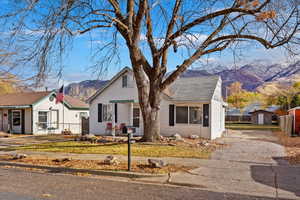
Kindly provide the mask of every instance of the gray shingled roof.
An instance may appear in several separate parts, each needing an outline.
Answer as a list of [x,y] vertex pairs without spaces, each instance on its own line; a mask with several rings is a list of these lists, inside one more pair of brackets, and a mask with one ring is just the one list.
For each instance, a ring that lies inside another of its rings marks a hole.
[[180,78],[178,79],[170,86],[168,94],[171,100],[178,101],[193,101],[202,102],[209,101],[211,100],[217,84],[219,79],[219,76],[205,76],[203,77],[198,77]]

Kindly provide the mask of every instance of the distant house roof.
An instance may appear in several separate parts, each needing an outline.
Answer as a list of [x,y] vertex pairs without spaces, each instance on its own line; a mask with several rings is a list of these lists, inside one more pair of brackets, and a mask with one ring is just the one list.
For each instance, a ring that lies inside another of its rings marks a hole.
[[250,116],[250,114],[246,112],[239,110],[241,109],[234,108],[230,108],[226,111],[226,115],[231,116]]
[[204,76],[202,77],[180,78],[170,85],[167,93],[166,93],[168,97],[172,100],[177,101],[209,101],[212,99],[215,89],[220,78],[219,76]]
[[[202,102],[211,100],[218,82],[221,77],[214,75],[213,76],[191,77],[185,77],[179,78],[173,83],[163,92],[170,100],[177,101],[193,101]],[[121,76],[127,72],[132,71],[129,67],[125,67],[112,78],[104,87],[100,89],[93,95],[87,101],[90,102],[98,96]]]
[[251,112],[248,113],[251,114],[259,112],[269,113],[273,113],[273,112],[261,109],[257,110],[255,110]]
[[287,111],[298,110],[300,109],[300,106],[299,106],[292,108]]
[[242,116],[251,115],[252,112],[259,110],[263,110],[267,112],[274,112],[280,108],[280,106],[276,105],[272,105],[267,107],[263,107],[263,105],[261,103],[257,102],[255,103],[250,104],[241,110],[236,108],[229,108],[226,113],[226,115],[237,116]]
[[[13,93],[0,95],[0,107],[24,107],[32,105],[38,102],[44,98],[45,98],[51,94],[55,95],[55,92],[25,92],[21,93]],[[64,101],[71,109],[73,108],[77,108],[88,109],[88,105],[85,103],[79,100],[74,98],[67,95],[65,95]]]

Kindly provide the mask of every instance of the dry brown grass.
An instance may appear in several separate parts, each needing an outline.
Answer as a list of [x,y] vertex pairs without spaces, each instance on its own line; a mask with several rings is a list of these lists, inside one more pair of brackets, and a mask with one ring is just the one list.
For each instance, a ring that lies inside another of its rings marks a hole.
[[[205,141],[202,139],[189,139],[185,138],[184,142],[182,141],[167,140],[154,143],[142,143],[138,142],[132,145],[132,156],[155,157],[172,157],[195,158],[206,159],[210,158],[211,153],[215,151],[217,148],[221,148],[227,145],[219,144],[214,141],[207,141],[205,140],[208,145],[200,145],[199,143]],[[90,142],[82,141],[72,141],[54,142],[50,142],[38,144],[32,144],[24,146],[18,147],[9,147],[7,150],[33,151],[48,152],[75,153],[80,154],[96,154],[119,155],[127,155],[127,145],[126,141],[110,141],[110,137],[100,137],[103,139],[108,140],[108,143],[103,143],[91,144]]]
[[[29,156],[29,157],[22,159],[14,160],[12,155],[1,155],[0,158],[1,161],[11,161],[21,163],[29,164],[37,166],[63,167],[67,168],[78,169],[102,170],[117,171],[127,171],[127,162],[122,161],[116,165],[106,165],[103,161],[91,160],[81,160],[71,159],[70,161],[60,162],[55,162],[54,159],[45,158]],[[132,162],[131,171],[135,172],[144,173],[159,174],[163,174],[171,172],[186,171],[193,169],[194,167],[170,164],[162,168],[151,168],[148,164],[141,162]]]
[[273,133],[278,137],[279,141],[279,143],[283,145],[285,147],[287,155],[286,159],[292,164],[299,164],[300,162],[300,137],[290,137],[284,133],[280,131],[277,131]]

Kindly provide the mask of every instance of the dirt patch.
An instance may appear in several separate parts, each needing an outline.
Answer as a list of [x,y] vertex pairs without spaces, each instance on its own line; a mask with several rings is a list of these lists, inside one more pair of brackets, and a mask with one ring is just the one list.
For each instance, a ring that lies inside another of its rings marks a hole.
[[282,132],[278,131],[274,132],[274,133],[278,138],[279,143],[284,146],[286,151],[287,155],[286,159],[288,160],[290,164],[300,164],[300,137],[291,137]]
[[[110,165],[106,164],[102,161],[92,160],[82,160],[72,159],[60,162],[55,159],[35,157],[29,157],[22,159],[13,159],[13,156],[9,155],[0,155],[0,161],[6,161],[11,162],[11,161],[20,163],[29,164],[37,166],[63,167],[67,168],[80,169],[102,170],[119,171],[127,171],[127,162],[122,161],[115,165]],[[131,169],[132,172],[146,173],[157,174],[162,174],[181,171],[186,171],[196,168],[194,167],[190,167],[179,165],[170,164],[164,167],[160,168],[152,168],[149,164],[142,162],[132,162]]]

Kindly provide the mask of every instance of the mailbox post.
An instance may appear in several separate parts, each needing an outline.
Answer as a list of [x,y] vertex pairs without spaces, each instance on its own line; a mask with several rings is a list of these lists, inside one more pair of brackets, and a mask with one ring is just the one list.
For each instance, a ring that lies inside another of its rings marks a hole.
[[127,134],[128,140],[127,142],[128,146],[128,171],[131,171],[131,145],[132,141],[131,140],[133,132],[133,129],[129,127],[125,126],[124,126],[122,130],[123,134]]
[[127,133],[128,139],[128,171],[131,171],[131,140],[132,134],[129,130]]

